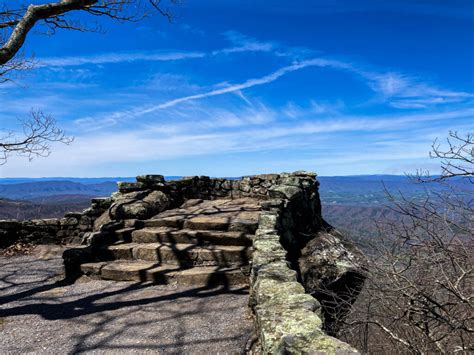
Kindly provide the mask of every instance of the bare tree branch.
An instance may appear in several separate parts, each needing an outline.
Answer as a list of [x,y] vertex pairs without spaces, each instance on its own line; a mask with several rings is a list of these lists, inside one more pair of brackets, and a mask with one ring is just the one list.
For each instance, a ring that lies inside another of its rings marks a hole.
[[447,139],[444,145],[440,144],[436,139],[432,145],[432,150],[430,153],[430,158],[440,160],[441,170],[441,176],[434,178],[430,177],[429,172],[421,170],[415,176],[411,176],[418,182],[443,181],[458,177],[469,178],[472,184],[474,177],[474,133],[468,133],[464,135],[459,134],[457,131],[450,131]]
[[[173,17],[172,12],[167,8],[163,7],[160,0],[58,0],[29,6],[19,5],[16,9],[0,4],[0,84],[12,80],[12,75],[22,70],[30,69],[34,64],[32,60],[26,58],[20,51],[33,27],[39,24],[45,25],[48,29],[46,33],[50,35],[55,33],[57,29],[63,29],[83,31],[100,31],[100,26],[91,27],[68,16],[75,11],[81,11],[93,16],[103,16],[120,21],[137,21],[149,15],[153,12],[158,13],[171,21]],[[37,157],[50,155],[50,142],[59,142],[67,144],[72,143],[72,138],[67,136],[64,131],[57,127],[56,122],[51,116],[39,111],[33,111],[29,119],[22,121],[23,134],[20,138],[11,131],[0,139],[0,165],[4,164],[11,155],[27,156],[30,160]],[[166,0],[171,4],[178,4],[180,0]]]
[[43,157],[47,156],[51,153],[50,144],[54,142],[69,144],[73,141],[73,137],[68,137],[63,130],[57,127],[56,122],[50,115],[47,115],[40,111],[32,111],[28,119],[21,121],[23,133],[19,138],[14,132],[10,132],[0,139],[0,165],[5,164],[10,156],[15,155],[28,157],[31,160],[36,157]]
[[[36,5],[23,6],[17,9],[11,9],[4,5],[0,12],[0,30],[8,31],[0,35],[0,76],[13,69],[7,70],[3,69],[19,52],[32,28],[38,24],[45,24],[49,29],[48,34],[54,34],[56,29],[63,29],[85,31],[98,31],[98,26],[91,27],[71,19],[68,14],[75,11],[80,11],[95,16],[103,16],[120,21],[137,21],[152,14],[152,9],[170,21],[174,18],[170,9],[163,7],[160,0],[150,0],[146,1],[136,0],[61,0],[59,1]],[[181,0],[167,0],[171,4],[178,4]],[[14,68],[18,69],[19,65]]]
[[[396,212],[396,218],[378,221],[379,233],[373,239],[369,268],[370,272],[363,290],[345,323],[342,336],[348,341],[369,353],[389,352],[412,353],[440,353],[469,352],[474,350],[474,258],[472,251],[474,247],[474,185],[471,178],[474,165],[472,152],[473,137],[470,133],[464,136],[451,131],[445,148],[435,142],[431,156],[441,160],[442,176],[432,178],[425,175],[417,175],[420,182],[436,184],[442,192],[433,193],[427,184],[425,197],[408,197],[401,194],[396,196],[387,192],[392,210]],[[466,177],[461,184],[448,184]]]

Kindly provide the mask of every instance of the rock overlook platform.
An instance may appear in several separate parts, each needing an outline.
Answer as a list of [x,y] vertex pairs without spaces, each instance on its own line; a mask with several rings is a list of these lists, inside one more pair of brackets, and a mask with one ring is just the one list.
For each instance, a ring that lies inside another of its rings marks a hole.
[[244,177],[240,179],[226,179],[197,176],[167,182],[162,175],[139,175],[135,183],[124,182],[118,183],[118,190],[109,197],[92,199],[91,207],[80,213],[71,213],[60,219],[29,221],[0,221],[0,233],[5,241],[20,240],[79,241],[81,245],[65,250],[63,257],[66,282],[72,283],[78,280],[108,280],[194,287],[204,289],[218,286],[225,291],[234,287],[248,287],[250,292],[248,302],[254,320],[255,338],[248,351],[267,353],[355,353],[355,349],[335,338],[340,325],[340,318],[347,310],[347,305],[357,297],[365,278],[364,257],[348,240],[322,218],[316,173],[300,171],[294,173],[266,174]]

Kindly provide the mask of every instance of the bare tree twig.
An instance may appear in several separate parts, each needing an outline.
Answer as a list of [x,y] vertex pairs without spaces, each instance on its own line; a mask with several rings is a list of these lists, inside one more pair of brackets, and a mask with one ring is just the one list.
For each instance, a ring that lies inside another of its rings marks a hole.
[[[474,257],[472,252],[474,245],[474,223],[473,202],[474,188],[472,179],[474,162],[473,151],[474,142],[472,134],[462,135],[456,132],[450,132],[445,149],[435,141],[431,156],[441,161],[442,175],[437,178],[419,174],[414,177],[416,181],[426,183],[425,196],[408,197],[400,193],[396,196],[386,191],[396,218],[378,221],[379,233],[373,239],[369,272],[365,287],[345,323],[342,335],[347,341],[369,353],[385,352],[438,353],[470,352],[474,350]],[[441,192],[431,192],[428,182],[441,187]]]
[[[20,51],[33,27],[43,24],[47,29],[46,34],[52,35],[59,29],[82,31],[100,31],[100,26],[91,27],[71,18],[70,13],[78,11],[97,17],[107,17],[121,22],[128,21],[135,22],[151,14],[152,10],[162,15],[170,21],[174,18],[169,8],[163,7],[160,0],[58,0],[46,2],[42,4],[20,5],[16,8],[11,8],[5,4],[0,6],[0,84],[11,81],[14,74],[33,67],[35,63],[30,59],[26,58]],[[27,156],[30,160],[37,157],[50,155],[50,143],[57,142],[68,144],[72,143],[72,138],[67,136],[64,131],[57,127],[56,122],[51,116],[39,111],[33,111],[28,119],[22,122],[23,134],[20,138],[11,131],[0,139],[0,165],[5,164],[10,155],[18,155]],[[171,4],[178,4],[181,0],[166,0]]]
[[66,135],[64,131],[58,127],[55,120],[49,115],[47,115],[40,111],[32,111],[28,119],[21,121],[22,125],[23,133],[19,138],[14,132],[10,132],[0,139],[0,165],[5,164],[8,158],[13,155],[26,156],[31,160],[36,157],[43,157],[48,156],[51,152],[51,148],[50,143],[57,142],[68,144],[72,143],[73,138]]
[[[146,1],[136,0],[60,0],[36,5],[22,6],[17,9],[11,9],[5,5],[0,10],[0,31],[4,30],[0,35],[0,76],[21,67],[21,61],[17,61],[17,65],[7,70],[3,69],[19,52],[32,28],[38,24],[45,24],[49,29],[48,34],[54,34],[57,29],[63,29],[83,31],[97,31],[101,29],[97,26],[91,27],[78,21],[74,21],[69,14],[75,11],[81,11],[93,16],[106,17],[122,22],[128,21],[132,23],[150,15],[154,11],[171,21],[174,17],[170,8],[163,7],[160,0],[150,0]],[[179,4],[181,0],[167,0],[173,5]]]

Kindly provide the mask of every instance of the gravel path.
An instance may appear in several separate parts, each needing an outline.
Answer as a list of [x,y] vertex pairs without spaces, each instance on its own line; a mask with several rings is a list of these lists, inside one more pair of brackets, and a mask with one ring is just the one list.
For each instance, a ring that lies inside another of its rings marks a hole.
[[165,285],[154,286],[124,282],[93,281],[68,285],[61,284],[62,260],[56,256],[45,260],[34,256],[16,257],[0,257],[0,354],[33,353],[43,354],[90,353],[192,353],[241,352],[252,331],[252,323],[247,306],[248,296],[246,289],[221,290],[217,289],[196,289]]

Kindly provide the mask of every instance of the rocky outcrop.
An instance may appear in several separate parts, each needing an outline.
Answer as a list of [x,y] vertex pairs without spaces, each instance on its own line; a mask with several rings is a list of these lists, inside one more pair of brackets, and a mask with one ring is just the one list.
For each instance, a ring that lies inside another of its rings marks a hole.
[[299,260],[299,266],[302,282],[307,292],[319,300],[322,306],[322,314],[324,321],[324,329],[329,335],[337,336],[342,322],[361,290],[366,276],[365,259],[362,253],[335,230],[329,228],[315,234],[302,250]]
[[254,311],[259,350],[263,353],[356,353],[356,350],[345,343],[325,333],[321,305],[316,298],[307,293],[299,278],[298,259],[301,254],[300,248],[311,240],[311,231],[320,229],[323,222],[318,212],[320,208],[316,182],[313,175],[300,172],[280,180],[281,184],[270,188],[271,200],[263,201],[262,206],[266,211],[260,215],[259,224],[253,243],[254,250],[251,271],[251,284],[250,305]]
[[203,286],[218,282],[229,284],[250,279],[250,305],[253,311],[258,339],[258,351],[265,353],[351,353],[357,350],[331,336],[337,334],[339,325],[337,316],[343,315],[362,287],[364,278],[363,255],[322,219],[316,174],[300,171],[295,173],[268,174],[245,177],[241,179],[215,179],[204,176],[196,176],[174,181],[165,181],[162,175],[140,175],[134,183],[118,183],[118,191],[108,198],[94,199],[90,208],[78,214],[71,214],[60,220],[37,222],[0,222],[0,240],[12,241],[19,235],[41,241],[51,237],[58,242],[65,234],[83,239],[83,247],[66,250],[63,256],[67,278],[73,280],[82,275],[119,280],[166,282],[189,280]]
[[254,311],[257,336],[259,342],[258,346],[263,353],[286,353],[290,354],[311,353],[356,353],[355,349],[333,337],[326,335],[323,331],[323,322],[320,316],[320,304],[315,298],[305,292],[304,288],[298,281],[297,272],[290,268],[290,264],[286,259],[287,253],[280,242],[281,236],[278,230],[278,211],[273,211],[261,215],[258,229],[254,239],[254,252],[252,264],[250,305]]
[[114,197],[114,201],[109,211],[109,213],[111,220],[135,219],[147,219],[168,208],[171,206],[171,200],[169,195],[161,191],[143,190],[145,191],[140,191],[116,194]]

